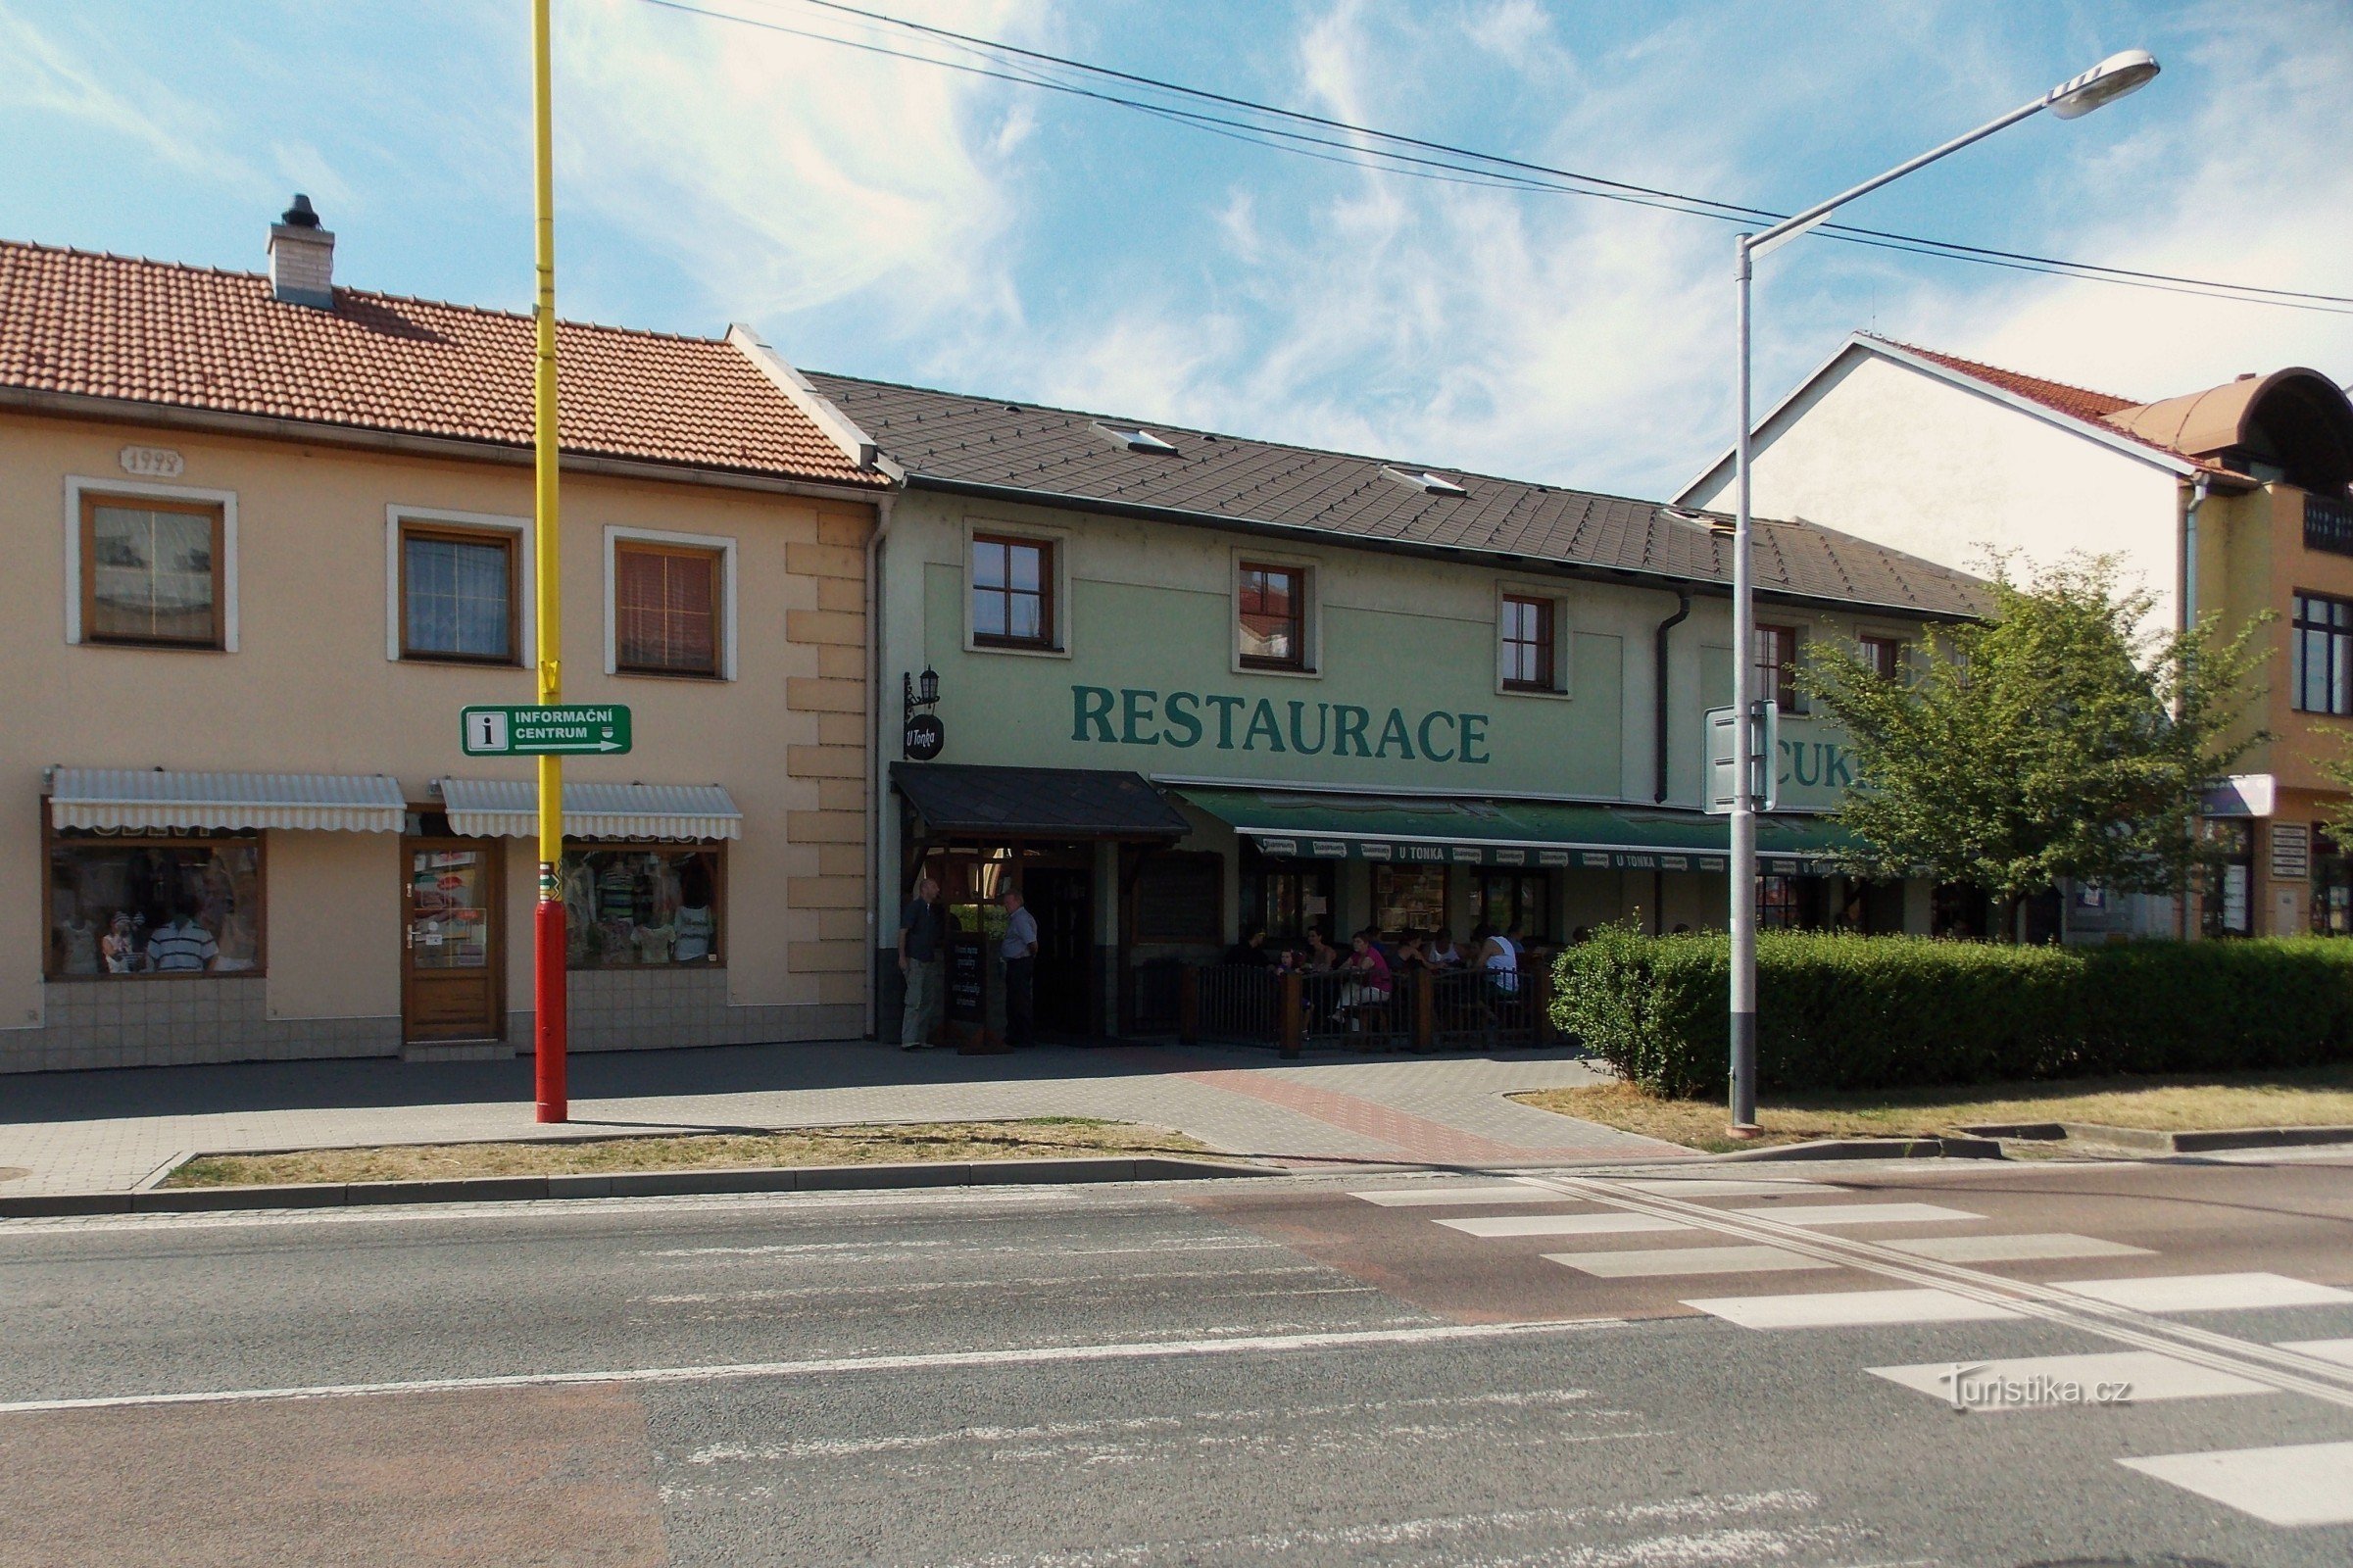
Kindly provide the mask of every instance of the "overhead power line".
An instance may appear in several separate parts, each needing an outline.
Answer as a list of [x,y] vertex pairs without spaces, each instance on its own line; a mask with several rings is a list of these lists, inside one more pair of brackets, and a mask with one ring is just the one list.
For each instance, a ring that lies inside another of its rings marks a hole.
[[[1567,195],[1649,208],[1730,223],[1770,223],[1788,216],[1770,210],[1506,157],[1136,74],[889,15],[833,0],[792,0],[872,29],[889,29],[967,57],[953,59],[677,0],[643,0],[651,6],[1091,101],[1298,156],[1440,182],[1538,194]],[[2113,267],[1830,222],[1817,231],[1841,242],[1984,266],[2181,294],[2331,314],[2353,314],[2353,298]],[[1180,100],[1173,103],[1136,96],[1135,88]]]

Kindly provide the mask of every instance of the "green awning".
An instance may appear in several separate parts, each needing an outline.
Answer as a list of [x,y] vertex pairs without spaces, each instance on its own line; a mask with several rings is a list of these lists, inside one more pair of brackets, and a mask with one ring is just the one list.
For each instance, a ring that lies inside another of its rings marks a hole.
[[[1224,821],[1269,856],[1323,859],[1356,858],[1381,862],[1724,872],[1728,868],[1730,818],[1696,811],[1607,805],[1474,799],[1399,798],[1258,788],[1176,786],[1182,798]],[[1759,868],[1771,875],[1821,870],[1820,861],[1843,849],[1846,837],[1825,817],[1782,814],[1758,818]]]

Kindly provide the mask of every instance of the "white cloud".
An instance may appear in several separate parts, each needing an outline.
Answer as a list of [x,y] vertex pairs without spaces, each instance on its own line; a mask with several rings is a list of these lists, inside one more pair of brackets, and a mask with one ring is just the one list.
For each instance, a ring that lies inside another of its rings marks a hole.
[[0,110],[72,121],[133,142],[143,153],[183,175],[236,187],[244,195],[270,185],[249,162],[225,150],[214,117],[90,37],[78,48],[12,10],[0,9]]
[[[2346,295],[2353,245],[2353,114],[2346,113],[2347,84],[2353,84],[2353,32],[2337,0],[2209,11],[2184,65],[2221,88],[2190,114],[2155,114],[2168,81],[2162,75],[2136,106],[2151,110],[2141,129],[2105,157],[2087,162],[2068,191],[2086,220],[2065,239],[2065,253],[2148,270]],[[2161,398],[2220,383],[2242,371],[2310,364],[2341,382],[2353,377],[2353,315],[2326,315],[2089,284],[2008,284],[1923,310],[1924,328],[1957,351],[2127,396]]]
[[[564,176],[576,199],[669,257],[730,316],[777,316],[867,293],[870,307],[1014,317],[1019,311],[992,259],[1019,209],[1003,170],[1028,137],[1030,106],[994,114],[974,78],[785,34],[618,0],[562,6],[557,51]],[[999,36],[1025,34],[1037,20],[1043,0],[993,0],[955,9],[950,25]],[[849,34],[858,29],[801,8],[764,9],[754,0],[732,0],[735,13],[761,21]],[[921,19],[943,9],[935,4],[897,7]]]

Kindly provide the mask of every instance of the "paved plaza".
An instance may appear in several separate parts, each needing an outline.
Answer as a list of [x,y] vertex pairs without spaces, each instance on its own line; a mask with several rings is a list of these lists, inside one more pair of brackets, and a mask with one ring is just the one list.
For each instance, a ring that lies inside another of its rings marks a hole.
[[1600,1081],[1601,1072],[1568,1052],[1285,1061],[1267,1053],[1206,1048],[1052,1047],[993,1057],[918,1053],[856,1042],[576,1054],[571,1067],[572,1124],[550,1129],[534,1122],[530,1059],[412,1064],[390,1059],[217,1065],[14,1076],[0,1080],[0,1195],[126,1190],[153,1179],[188,1153],[553,1136],[790,1128],[847,1123],[1085,1115],[1172,1127],[1223,1152],[1297,1168],[1544,1164],[1575,1159],[1680,1156],[1688,1151],[1515,1103],[1508,1094]]

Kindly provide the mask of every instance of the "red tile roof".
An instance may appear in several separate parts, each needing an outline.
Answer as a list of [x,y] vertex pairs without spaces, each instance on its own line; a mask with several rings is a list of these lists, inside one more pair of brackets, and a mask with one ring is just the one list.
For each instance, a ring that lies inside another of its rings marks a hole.
[[2018,372],[1868,333],[1858,335],[1900,350],[2087,423],[2094,424],[2145,446],[2205,466],[2215,466],[2117,423],[2107,416],[2144,406],[2132,400]]
[[[265,276],[0,240],[0,387],[527,448],[532,440],[533,323],[529,316],[338,288],[333,311],[277,302]],[[564,452],[870,488],[887,485],[884,475],[861,470],[737,348],[725,341],[563,322],[559,327],[560,428]]]

